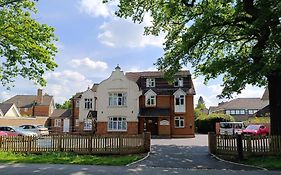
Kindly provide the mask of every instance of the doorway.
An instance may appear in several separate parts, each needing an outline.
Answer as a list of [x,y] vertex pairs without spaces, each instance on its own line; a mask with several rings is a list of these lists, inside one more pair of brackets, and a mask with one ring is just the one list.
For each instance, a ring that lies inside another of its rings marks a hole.
[[146,131],[151,133],[151,135],[158,135],[158,119],[156,118],[145,118],[144,124],[146,128]]

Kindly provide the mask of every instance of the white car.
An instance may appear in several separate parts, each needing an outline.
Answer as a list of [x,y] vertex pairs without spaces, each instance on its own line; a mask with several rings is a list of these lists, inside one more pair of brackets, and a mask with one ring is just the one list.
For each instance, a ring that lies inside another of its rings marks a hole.
[[20,128],[21,128],[25,131],[33,132],[38,134],[38,136],[44,136],[49,135],[49,131],[48,128],[47,128],[42,125],[31,125],[27,124],[25,125],[21,125]]
[[37,137],[38,135],[37,133],[23,130],[22,128],[11,126],[1,126],[0,129],[0,131],[4,131],[5,132],[9,135],[13,135],[14,133],[14,135],[23,136],[30,136]]

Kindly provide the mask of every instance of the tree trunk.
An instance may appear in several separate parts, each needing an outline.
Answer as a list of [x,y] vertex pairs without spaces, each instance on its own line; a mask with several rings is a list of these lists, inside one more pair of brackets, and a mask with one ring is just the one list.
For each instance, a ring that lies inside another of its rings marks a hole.
[[268,83],[269,97],[270,113],[270,117],[271,123],[270,121],[271,131],[271,135],[281,135],[281,74],[279,73],[275,73],[268,76]]

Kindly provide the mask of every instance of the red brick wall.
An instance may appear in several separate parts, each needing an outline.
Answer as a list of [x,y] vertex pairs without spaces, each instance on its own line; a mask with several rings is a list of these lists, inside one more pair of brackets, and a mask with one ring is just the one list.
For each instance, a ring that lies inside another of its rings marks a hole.
[[[191,95],[187,95],[186,98],[186,113],[181,114],[177,114],[173,116],[172,117],[171,125],[172,137],[194,137],[194,115],[193,100],[193,96]],[[175,122],[174,117],[176,116],[183,116],[185,120],[185,127],[183,128],[175,128]]]
[[34,115],[37,116],[50,116],[49,111],[49,106],[35,106],[34,109]]
[[125,132],[108,132],[107,129],[107,122],[97,122],[97,135],[110,134],[120,133],[129,134],[138,134],[138,122],[127,122],[127,131]]

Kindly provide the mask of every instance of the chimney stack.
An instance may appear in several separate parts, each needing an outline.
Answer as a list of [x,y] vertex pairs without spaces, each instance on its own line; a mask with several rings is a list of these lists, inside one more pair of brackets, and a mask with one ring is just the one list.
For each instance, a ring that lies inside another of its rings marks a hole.
[[43,90],[42,89],[38,89],[37,92],[37,103],[39,104],[43,103]]

